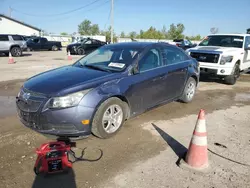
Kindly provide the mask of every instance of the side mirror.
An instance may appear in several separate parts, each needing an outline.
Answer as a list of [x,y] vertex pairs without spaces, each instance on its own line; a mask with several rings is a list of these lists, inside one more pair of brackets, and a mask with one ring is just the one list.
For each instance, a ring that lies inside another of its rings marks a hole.
[[244,49],[246,50],[250,50],[250,44]]

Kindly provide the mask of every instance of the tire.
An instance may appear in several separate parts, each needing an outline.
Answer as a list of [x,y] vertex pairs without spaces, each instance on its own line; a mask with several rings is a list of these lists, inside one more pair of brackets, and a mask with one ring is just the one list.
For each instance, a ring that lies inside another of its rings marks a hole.
[[[115,135],[121,128],[127,116],[128,111],[128,107],[127,103],[122,101],[116,97],[112,97],[103,102],[98,108],[94,116],[92,123],[92,133],[96,136],[100,138],[105,139],[109,138]],[[117,112],[117,110],[121,110],[120,115],[114,115],[114,113],[110,114],[110,109],[113,109],[113,112],[118,113]],[[106,114],[106,118],[104,118],[105,113]],[[103,120],[105,119],[109,119],[109,121],[107,120]],[[116,118],[116,120],[113,119]],[[116,125],[116,126],[113,125],[117,124]],[[112,116],[114,117],[109,117]]]
[[77,54],[80,55],[84,55],[85,54],[85,50],[81,48],[78,48],[77,50]]
[[224,82],[229,85],[234,85],[239,77],[240,75],[240,69],[239,64],[236,64],[235,67],[234,67],[231,75],[225,77]]
[[58,51],[58,47],[55,45],[52,46],[52,51]]
[[11,51],[11,55],[14,57],[20,57],[22,55],[22,51],[20,47],[12,47],[10,51]]
[[197,84],[196,80],[192,77],[190,77],[187,82],[185,86],[185,88],[182,95],[180,99],[181,102],[188,103],[192,101],[195,94]]

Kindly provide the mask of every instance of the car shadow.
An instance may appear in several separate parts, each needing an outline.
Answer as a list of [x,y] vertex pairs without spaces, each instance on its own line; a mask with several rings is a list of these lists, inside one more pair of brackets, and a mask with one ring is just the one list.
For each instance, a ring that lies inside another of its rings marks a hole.
[[184,146],[179,142],[172,137],[157,126],[153,123],[152,124],[152,125],[155,129],[161,136],[165,141],[171,148],[175,153],[177,155],[178,159],[176,163],[177,164],[179,164],[180,160],[184,158],[187,152],[187,148]]
[[58,188],[56,187],[65,188],[77,188],[77,186],[75,180],[75,174],[73,170],[74,169],[70,169],[67,173],[62,173],[50,175],[45,176],[39,175],[36,176],[33,183],[32,188]]
[[24,53],[23,52],[22,57],[31,56],[33,55],[29,53]]
[[202,75],[201,77],[200,75],[200,82],[205,82],[209,83],[210,82],[214,82],[222,84],[224,84],[224,80],[222,80],[222,79],[210,76],[206,76]]

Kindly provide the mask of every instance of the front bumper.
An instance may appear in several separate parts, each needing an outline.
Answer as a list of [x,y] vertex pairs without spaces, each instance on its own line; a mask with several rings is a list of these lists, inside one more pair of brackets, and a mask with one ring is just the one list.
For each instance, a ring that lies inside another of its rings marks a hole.
[[[42,134],[52,135],[60,137],[61,136],[74,137],[83,136],[87,136],[91,134],[91,129],[90,124],[86,125],[81,124],[83,120],[90,120],[90,123],[92,117],[94,113],[94,110],[95,109],[83,106],[78,106],[69,108],[54,110],[49,109],[44,111],[42,110],[44,105],[47,103],[44,100],[36,112],[35,108],[29,107],[30,110],[23,108],[23,103],[25,102],[18,98],[17,97],[16,104],[16,108],[21,122],[27,127],[33,130]],[[29,100],[27,104],[29,106]]]
[[220,76],[224,76],[231,75],[233,68],[234,67],[230,67],[225,65],[214,64],[210,63],[205,63],[199,62],[200,66],[200,73],[203,74],[211,74]]
[[74,55],[78,54],[77,53],[75,48],[73,48],[69,47],[71,48],[67,47],[66,50],[67,53],[70,52],[70,54]]

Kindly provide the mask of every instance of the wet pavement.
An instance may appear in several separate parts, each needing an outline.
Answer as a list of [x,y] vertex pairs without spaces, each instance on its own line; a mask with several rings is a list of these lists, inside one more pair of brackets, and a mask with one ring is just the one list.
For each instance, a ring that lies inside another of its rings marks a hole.
[[0,83],[0,147],[1,151],[0,164],[0,180],[1,182],[0,187],[31,187],[46,187],[60,187],[69,187],[67,182],[72,182],[70,187],[76,187],[75,185],[82,187],[101,187],[102,183],[113,177],[130,164],[143,161],[153,157],[159,154],[166,149],[166,145],[161,142],[148,131],[140,126],[150,121],[167,120],[184,117],[193,114],[197,114],[200,108],[205,109],[207,113],[228,108],[232,106],[241,106],[250,105],[250,75],[243,75],[235,86],[231,86],[209,80],[200,83],[197,93],[192,103],[186,104],[174,102],[158,107],[128,121],[117,135],[109,139],[100,139],[93,136],[77,142],[77,147],[83,148],[87,146],[86,157],[95,158],[99,156],[97,149],[103,149],[103,156],[99,161],[91,163],[89,162],[79,162],[74,164],[74,171],[68,175],[57,176],[53,178],[46,179],[35,177],[33,171],[33,167],[35,160],[34,149],[49,139],[41,135],[36,133],[23,126],[18,120],[15,109],[15,97],[18,92],[23,80],[17,80]]

